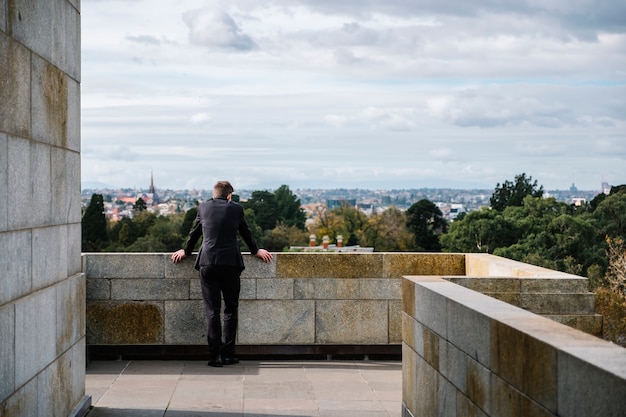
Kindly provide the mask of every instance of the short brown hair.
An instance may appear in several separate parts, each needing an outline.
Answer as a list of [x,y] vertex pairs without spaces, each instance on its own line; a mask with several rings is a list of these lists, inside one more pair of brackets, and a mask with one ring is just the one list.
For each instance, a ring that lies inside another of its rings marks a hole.
[[230,194],[232,194],[234,190],[230,182],[226,181],[219,181],[214,185],[213,190],[213,196],[216,197],[220,197],[225,198]]

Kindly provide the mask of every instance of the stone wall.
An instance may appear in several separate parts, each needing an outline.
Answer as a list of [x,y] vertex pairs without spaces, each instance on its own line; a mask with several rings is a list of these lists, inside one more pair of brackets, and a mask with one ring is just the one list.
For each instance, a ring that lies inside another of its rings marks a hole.
[[[424,277],[406,276],[403,282],[402,346],[403,366],[403,416],[437,417],[456,416],[559,416],[563,417],[626,416],[626,349],[520,308],[455,284],[438,276]],[[467,256],[468,271],[488,277],[492,274],[513,274],[527,284],[536,284],[534,276],[547,275],[555,279],[568,279],[567,275],[493,257],[490,266],[484,258]],[[479,271],[471,271],[473,260],[481,264]]]
[[80,196],[80,26],[79,0],[0,0],[0,247],[3,253],[0,274],[0,413],[3,417],[24,416],[64,416],[83,413],[90,400],[84,396],[85,342],[85,284],[81,269],[80,247],[81,221]]
[[[271,263],[265,264],[255,257],[244,255],[246,266],[242,279],[238,345],[302,346],[323,345],[396,345],[399,354],[401,341],[401,278],[403,274],[464,274],[464,254],[326,253],[277,253]],[[194,257],[186,258],[182,264],[172,264],[169,254],[83,254],[83,267],[87,277],[87,344],[102,345],[206,345],[206,333],[198,273],[193,268]]]
[[[403,275],[441,275],[448,280],[562,322],[589,329],[591,333],[601,333],[601,317],[594,313],[594,296],[586,290],[587,279],[544,269],[521,277],[517,270],[534,270],[532,266],[489,255],[471,254],[402,253],[277,253],[272,263],[265,264],[255,257],[244,255],[247,270],[243,272],[238,341],[240,352],[247,346],[333,346],[333,353],[348,353],[348,346],[369,346],[369,353],[388,351],[380,346],[394,346],[400,355],[401,335],[401,284]],[[93,352],[105,346],[136,346],[135,353],[147,353],[150,346],[206,346],[206,333],[198,273],[193,268],[192,256],[179,265],[172,264],[169,254],[90,253],[83,255],[83,267],[87,277],[87,342]]]

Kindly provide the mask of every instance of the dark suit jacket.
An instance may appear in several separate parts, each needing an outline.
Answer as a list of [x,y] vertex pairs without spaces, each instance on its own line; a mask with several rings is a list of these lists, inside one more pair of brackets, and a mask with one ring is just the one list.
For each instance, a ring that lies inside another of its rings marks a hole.
[[202,236],[202,244],[197,256],[194,267],[199,270],[200,266],[219,265],[233,266],[244,270],[244,264],[236,234],[240,234],[252,254],[256,254],[259,249],[244,218],[244,211],[242,206],[235,202],[231,202],[224,198],[215,198],[199,205],[197,211],[197,215],[184,250],[187,257],[191,254],[198,240]]

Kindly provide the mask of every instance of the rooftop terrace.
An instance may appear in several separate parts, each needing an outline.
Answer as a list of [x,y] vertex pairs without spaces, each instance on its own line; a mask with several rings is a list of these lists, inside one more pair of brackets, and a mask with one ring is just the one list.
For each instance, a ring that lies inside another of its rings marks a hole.
[[209,368],[204,361],[93,361],[87,367],[86,394],[91,396],[93,407],[88,417],[177,417],[252,416],[387,417],[401,417],[402,387],[402,366],[400,361],[244,361],[238,364],[221,368]]

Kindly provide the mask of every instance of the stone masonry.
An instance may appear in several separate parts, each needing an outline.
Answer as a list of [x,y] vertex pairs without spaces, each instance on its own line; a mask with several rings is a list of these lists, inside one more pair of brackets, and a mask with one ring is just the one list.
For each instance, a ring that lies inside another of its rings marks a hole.
[[[403,275],[440,275],[449,280],[557,320],[583,326],[592,334],[601,332],[601,318],[595,314],[594,296],[586,290],[586,279],[545,269],[521,278],[514,268],[526,270],[531,266],[492,256],[433,253],[277,253],[273,262],[266,265],[250,255],[244,255],[247,269],[243,272],[238,345],[379,345],[401,345],[401,284]],[[139,345],[206,345],[206,334],[198,273],[192,267],[194,259],[189,258],[179,265],[172,264],[169,254],[133,254],[89,253],[83,255],[83,266],[87,281],[87,344],[91,346]],[[501,262],[508,268],[492,271],[482,270]]]
[[[403,282],[403,417],[508,416],[577,417],[626,415],[626,349],[562,324],[493,298],[453,284],[439,276],[422,277],[406,276]],[[548,275],[559,273],[543,270]],[[535,268],[528,266],[527,272]]]
[[0,247],[3,251],[0,272],[0,414],[4,417],[29,416],[66,416],[84,413],[89,403],[84,387],[85,361],[85,280],[81,272],[80,143],[80,0],[0,0]]

